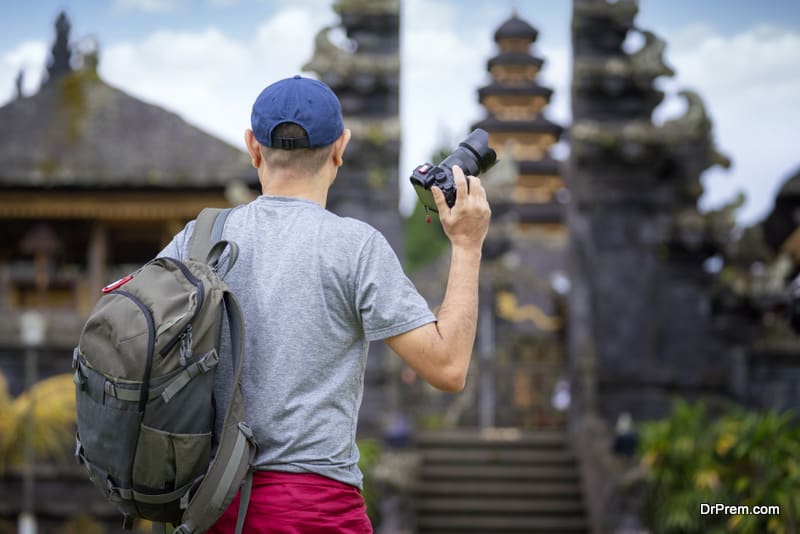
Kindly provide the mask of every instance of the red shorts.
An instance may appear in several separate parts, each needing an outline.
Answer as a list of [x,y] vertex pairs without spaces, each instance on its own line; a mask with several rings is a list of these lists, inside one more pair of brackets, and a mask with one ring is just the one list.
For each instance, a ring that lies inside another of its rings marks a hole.
[[[266,471],[256,471],[253,477],[253,486],[243,531],[244,534],[371,534],[373,530],[367,515],[363,497],[356,487],[315,474],[301,474]],[[214,534],[234,534],[239,506],[239,495],[207,533]]]

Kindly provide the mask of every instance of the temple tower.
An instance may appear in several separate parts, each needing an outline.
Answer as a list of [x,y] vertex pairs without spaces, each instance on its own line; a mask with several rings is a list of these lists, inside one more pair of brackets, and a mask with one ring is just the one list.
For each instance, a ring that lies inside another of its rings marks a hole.
[[515,12],[495,31],[494,38],[499,50],[486,64],[491,82],[478,90],[479,101],[487,112],[487,117],[472,126],[488,131],[490,145],[497,151],[499,162],[483,179],[493,211],[493,222],[484,248],[485,268],[482,274],[482,328],[479,338],[481,383],[479,387],[477,418],[479,426],[514,426],[524,428],[559,427],[563,422],[563,414],[553,408],[551,400],[559,387],[563,389],[566,376],[563,339],[563,294],[565,282],[566,229],[563,223],[564,203],[569,201],[559,172],[559,162],[550,157],[550,149],[560,138],[563,128],[545,118],[544,113],[553,92],[536,81],[545,60],[530,52],[539,32]]
[[489,115],[472,127],[485,129],[489,134],[490,145],[496,148],[499,160],[512,159],[516,162],[516,177],[509,192],[494,199],[493,206],[504,210],[513,208],[517,215],[519,224],[523,226],[534,224],[561,224],[563,207],[557,198],[563,186],[557,163],[550,155],[550,147],[559,140],[564,128],[544,118],[544,109],[549,103],[553,90],[538,84],[537,78],[545,60],[532,54],[530,49],[538,37],[538,31],[515,13],[495,31],[494,38],[500,52],[488,61],[488,69],[491,79],[490,84],[478,90],[479,100]]
[[[636,419],[664,416],[675,393],[712,399],[729,396],[735,378],[733,355],[712,331],[710,302],[711,277],[702,264],[720,249],[696,204],[702,192],[701,173],[710,166],[730,164],[714,147],[710,121],[699,96],[687,90],[681,93],[688,103],[684,115],[656,126],[651,115],[665,95],[654,86],[656,78],[674,74],[664,61],[665,42],[651,32],[635,28],[634,19],[638,9],[636,0],[575,0],[572,23],[573,59],[571,148],[568,183],[572,197],[569,212],[572,290],[570,296],[570,350],[573,367],[581,378],[581,408],[596,411],[610,422],[623,412],[631,412]],[[644,45],[630,53],[622,46],[631,31],[640,33]]]
[[[658,125],[653,122],[652,113],[665,97],[656,87],[656,78],[674,74],[663,58],[666,43],[654,34],[636,26],[637,0],[574,0],[572,26],[573,59],[571,148],[566,178],[571,197],[568,207],[570,291],[569,295],[568,354],[574,387],[570,426],[581,465],[581,477],[592,523],[601,527],[603,532],[639,531],[640,486],[631,467],[610,457],[609,434],[616,421],[656,419],[668,414],[674,395],[713,403],[734,397],[741,383],[743,355],[731,346],[731,341],[716,334],[712,306],[713,275],[703,266],[722,246],[696,204],[702,192],[701,173],[714,164],[727,165],[729,161],[715,150],[710,119],[698,94],[683,91],[688,107],[683,115]],[[642,44],[637,51],[624,46],[629,35],[638,33]]]

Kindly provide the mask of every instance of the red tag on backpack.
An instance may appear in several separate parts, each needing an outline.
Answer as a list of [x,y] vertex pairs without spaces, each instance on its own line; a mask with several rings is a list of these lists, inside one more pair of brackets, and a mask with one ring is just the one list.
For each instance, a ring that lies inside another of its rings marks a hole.
[[133,279],[133,275],[128,275],[102,288],[102,293],[108,293],[112,291],[117,289],[126,283]]

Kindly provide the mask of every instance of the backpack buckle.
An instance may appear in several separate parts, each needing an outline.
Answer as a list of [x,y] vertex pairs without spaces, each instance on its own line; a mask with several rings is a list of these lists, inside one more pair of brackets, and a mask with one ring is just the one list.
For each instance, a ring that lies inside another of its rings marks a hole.
[[202,372],[205,373],[216,367],[219,361],[219,356],[215,349],[213,349],[208,353],[197,363]]
[[80,371],[79,369],[76,369],[73,376],[73,383],[81,390],[83,390],[86,383],[86,379]]
[[106,486],[108,498],[112,500],[112,501],[116,498],[120,497],[120,494],[117,488],[115,487],[110,478],[106,478]]

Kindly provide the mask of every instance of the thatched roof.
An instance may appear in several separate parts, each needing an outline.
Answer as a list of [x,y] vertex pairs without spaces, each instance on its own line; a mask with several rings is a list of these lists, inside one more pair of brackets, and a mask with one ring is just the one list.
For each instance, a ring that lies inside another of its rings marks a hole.
[[88,187],[121,188],[157,187],[172,188],[222,188],[233,179],[257,180],[245,153],[189,124],[175,114],[137,99],[107,84],[91,68],[72,72],[45,84],[37,94],[15,100],[0,108],[0,187]]

